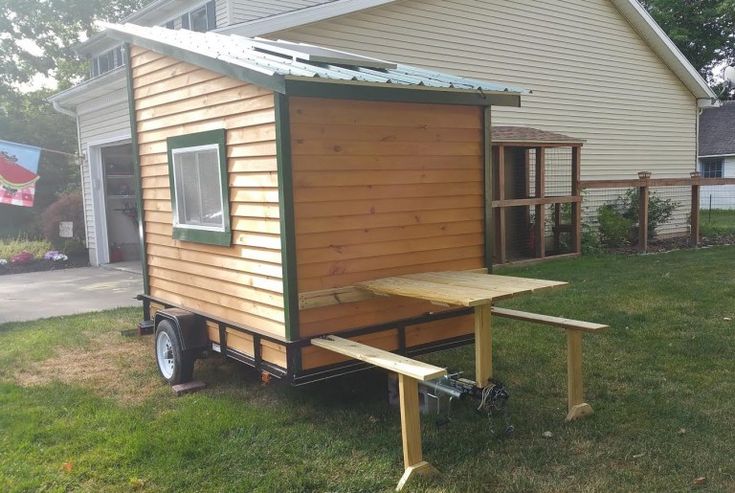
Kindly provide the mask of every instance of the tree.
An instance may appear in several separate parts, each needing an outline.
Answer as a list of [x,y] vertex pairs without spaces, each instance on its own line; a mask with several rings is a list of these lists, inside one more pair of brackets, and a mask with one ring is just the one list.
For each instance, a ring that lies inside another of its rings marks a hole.
[[[95,20],[120,20],[151,0],[2,0],[0,6],[0,139],[72,153],[77,151],[75,124],[67,116],[57,113],[45,99],[55,91],[47,89],[29,91],[28,85],[39,75],[54,77],[58,83],[58,89],[64,89],[82,78],[87,71],[87,63],[74,55],[73,48],[85,36],[93,35]],[[40,179],[36,187],[36,194],[33,209],[0,204],[0,235],[13,235],[20,231],[33,235],[41,212],[53,202],[59,194],[80,188],[79,164],[75,159],[44,151],[39,164]]]
[[688,59],[713,87],[717,86],[713,69],[724,62],[730,64],[735,63],[735,0],[642,0],[641,2]]
[[79,43],[84,36],[91,36],[95,31],[94,23],[98,20],[118,21],[151,0],[4,0],[0,5],[0,77],[0,99],[16,96],[22,92],[22,85],[30,83],[38,75],[50,76],[56,79],[60,89],[64,89],[83,76],[86,71],[85,63],[77,59],[73,51],[73,46]]

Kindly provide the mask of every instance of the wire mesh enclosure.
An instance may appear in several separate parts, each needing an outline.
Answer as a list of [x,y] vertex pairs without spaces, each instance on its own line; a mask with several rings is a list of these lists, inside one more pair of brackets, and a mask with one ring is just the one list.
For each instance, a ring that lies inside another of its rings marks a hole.
[[578,254],[580,250],[580,210],[579,178],[582,141],[561,134],[524,127],[492,127],[493,155],[493,222],[494,238],[493,263],[503,263],[568,254]]
[[685,239],[696,246],[702,236],[735,235],[735,178],[704,178],[694,171],[689,178],[652,178],[649,172],[641,172],[638,179],[582,181],[580,186],[583,190],[582,219],[585,241],[597,243],[604,248],[636,247],[642,251],[646,250],[650,241],[664,242],[668,240]]

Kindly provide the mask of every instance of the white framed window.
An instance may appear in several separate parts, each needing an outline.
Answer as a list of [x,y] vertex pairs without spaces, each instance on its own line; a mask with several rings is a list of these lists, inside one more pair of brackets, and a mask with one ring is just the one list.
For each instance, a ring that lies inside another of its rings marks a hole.
[[701,171],[702,177],[707,178],[723,178],[723,165],[724,161],[723,158],[704,158],[701,162]]
[[216,28],[216,0],[210,0],[210,1],[186,13],[181,16],[181,28],[199,32],[206,32]]
[[227,176],[225,150],[225,131],[223,129],[168,138],[169,169],[173,222],[173,237],[181,240],[223,245],[229,245],[231,240]]

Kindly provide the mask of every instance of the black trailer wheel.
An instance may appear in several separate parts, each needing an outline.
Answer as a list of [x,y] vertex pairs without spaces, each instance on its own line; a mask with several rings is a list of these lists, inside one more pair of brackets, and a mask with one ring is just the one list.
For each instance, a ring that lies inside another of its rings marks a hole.
[[177,332],[171,321],[167,320],[161,320],[156,328],[155,343],[155,355],[159,370],[164,379],[170,384],[174,385],[188,382],[192,380],[194,366],[195,356],[191,351],[184,351]]

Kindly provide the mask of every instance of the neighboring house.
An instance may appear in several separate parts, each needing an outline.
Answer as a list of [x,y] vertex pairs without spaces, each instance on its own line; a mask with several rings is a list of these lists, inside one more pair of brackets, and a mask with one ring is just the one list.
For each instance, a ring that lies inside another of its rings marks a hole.
[[[704,178],[735,178],[735,101],[728,101],[718,108],[705,109],[700,117],[699,144],[699,170]],[[722,186],[701,187],[701,204],[702,208],[725,209],[735,209],[735,185],[726,185]]]
[[[521,109],[500,109],[493,114],[493,124],[526,126],[563,133],[585,140],[581,178],[634,178],[639,170],[648,170],[659,176],[687,176],[696,166],[697,154],[696,123],[700,108],[712,105],[716,95],[636,0],[216,0],[212,2],[157,0],[126,20],[131,23],[203,30],[305,42],[475,78],[532,88]],[[130,153],[130,136],[124,73],[115,43],[102,35],[89,40],[79,51],[91,57],[93,78],[51,98],[57,109],[77,116],[81,150],[86,156],[84,182],[88,245],[92,264],[110,262],[110,246],[137,242],[130,228],[112,220],[116,208],[105,187],[105,152]],[[103,61],[94,58],[107,53]]]

